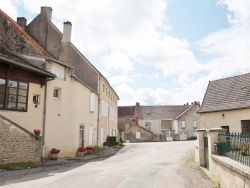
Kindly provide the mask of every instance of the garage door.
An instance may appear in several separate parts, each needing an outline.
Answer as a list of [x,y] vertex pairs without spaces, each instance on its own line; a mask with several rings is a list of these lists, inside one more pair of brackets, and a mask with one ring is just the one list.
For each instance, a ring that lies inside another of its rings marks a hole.
[[187,133],[185,132],[181,133],[179,135],[180,140],[187,140]]

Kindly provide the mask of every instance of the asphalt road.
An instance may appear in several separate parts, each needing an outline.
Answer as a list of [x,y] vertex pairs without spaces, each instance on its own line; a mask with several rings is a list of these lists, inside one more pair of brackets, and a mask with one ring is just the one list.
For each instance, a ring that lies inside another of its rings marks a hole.
[[[115,155],[111,157],[83,163],[76,163],[58,166],[44,167],[36,169],[31,169],[20,172],[4,172],[0,173],[5,175],[4,183],[0,184],[1,187],[12,187],[16,188],[21,187],[29,188],[50,187],[62,187],[69,188],[73,187],[94,188],[111,188],[115,187],[120,188],[180,188],[188,187],[211,188],[212,186],[209,180],[206,176],[193,162],[193,157],[194,141],[179,141],[177,142],[163,142],[128,144]],[[5,173],[11,173],[9,175]]]

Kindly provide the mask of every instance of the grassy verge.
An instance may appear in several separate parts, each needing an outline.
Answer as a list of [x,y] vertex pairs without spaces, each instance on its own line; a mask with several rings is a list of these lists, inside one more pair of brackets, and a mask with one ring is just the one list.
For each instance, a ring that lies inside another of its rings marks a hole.
[[0,164],[0,171],[6,171],[19,170],[31,168],[36,168],[41,166],[41,163],[39,162],[28,162],[24,163],[20,163],[6,164]]

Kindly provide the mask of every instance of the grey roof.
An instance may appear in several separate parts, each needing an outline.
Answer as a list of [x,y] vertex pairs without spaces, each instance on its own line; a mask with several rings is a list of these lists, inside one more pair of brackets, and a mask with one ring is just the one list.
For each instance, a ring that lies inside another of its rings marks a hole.
[[140,106],[142,115],[143,116],[138,118],[142,119],[147,120],[153,120],[153,119],[157,120],[161,119],[162,120],[174,120],[186,111],[192,107],[192,105],[175,105],[171,106]]
[[119,118],[126,117],[134,117],[135,113],[135,106],[118,106],[118,116]]
[[202,105],[199,111],[198,110],[199,113],[208,112],[218,111],[231,110],[247,108],[250,108],[250,73],[246,73],[248,74],[244,74],[237,76],[231,77],[213,81],[210,81],[207,88],[203,101]]

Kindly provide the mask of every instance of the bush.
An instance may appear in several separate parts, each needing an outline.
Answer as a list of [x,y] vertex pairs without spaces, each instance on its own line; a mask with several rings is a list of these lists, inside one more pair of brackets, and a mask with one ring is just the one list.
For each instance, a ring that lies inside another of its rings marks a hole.
[[197,137],[193,136],[189,138],[187,139],[189,140],[197,140]]
[[98,146],[94,146],[94,151],[96,152],[101,151],[101,148]]
[[104,142],[103,145],[106,146],[108,145],[107,142]]

